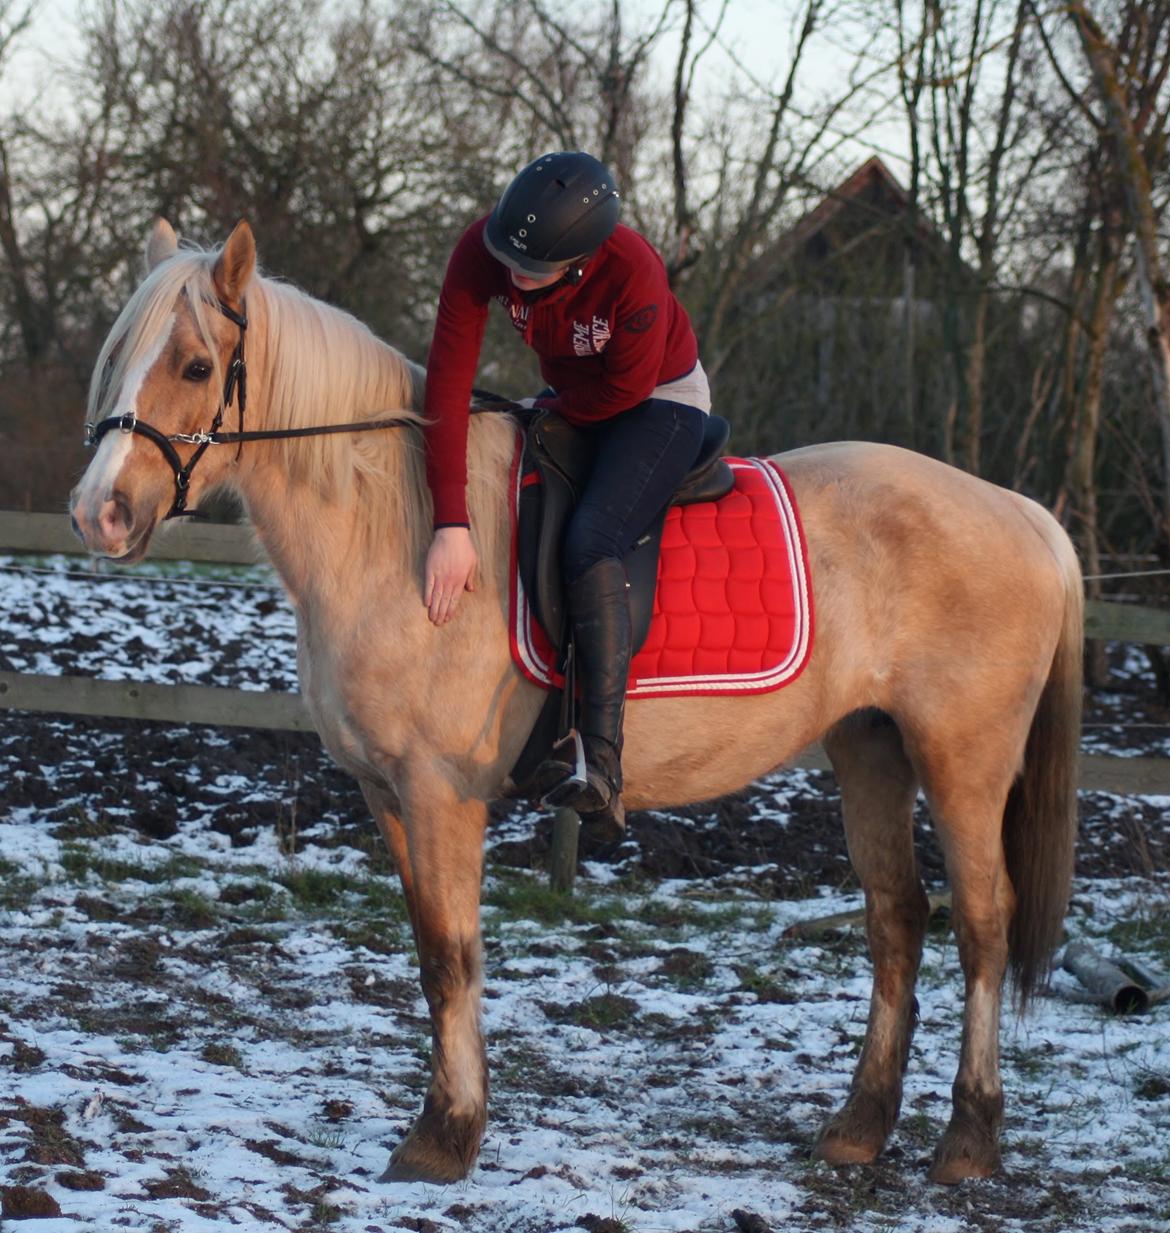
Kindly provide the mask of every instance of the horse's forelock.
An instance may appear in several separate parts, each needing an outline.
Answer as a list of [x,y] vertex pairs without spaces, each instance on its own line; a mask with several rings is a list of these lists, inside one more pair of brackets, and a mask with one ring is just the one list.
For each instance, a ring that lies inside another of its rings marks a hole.
[[221,389],[223,377],[217,349],[213,344],[213,336],[207,304],[215,302],[211,271],[214,254],[199,252],[185,252],[157,266],[134,292],[116,319],[99,353],[91,380],[87,402],[87,417],[92,423],[113,414],[122,395],[126,377],[146,356],[159,348],[163,332],[171,330],[176,303],[183,297],[189,305],[194,323],[212,359],[217,383]]

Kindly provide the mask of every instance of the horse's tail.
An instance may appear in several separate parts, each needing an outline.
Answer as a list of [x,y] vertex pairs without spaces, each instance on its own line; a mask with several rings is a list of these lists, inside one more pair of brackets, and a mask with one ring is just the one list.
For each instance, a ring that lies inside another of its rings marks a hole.
[[1007,868],[1017,898],[1009,933],[1009,961],[1018,1005],[1022,1011],[1047,979],[1051,956],[1061,937],[1072,881],[1077,820],[1077,790],[1082,699],[1084,602],[1081,572],[1074,549],[1059,524],[1037,506],[1031,508],[1043,518],[1032,517],[1057,558],[1063,576],[1064,594],[1061,632],[1026,743],[1023,769],[1008,796],[1004,817],[1003,838]]

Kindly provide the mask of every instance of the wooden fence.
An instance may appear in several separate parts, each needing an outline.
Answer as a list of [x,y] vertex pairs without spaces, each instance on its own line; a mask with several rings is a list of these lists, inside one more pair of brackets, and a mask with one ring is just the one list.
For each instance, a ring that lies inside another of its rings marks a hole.
[[[0,708],[87,716],[305,731],[314,729],[298,695],[201,686],[107,681],[75,676],[50,676],[0,672]],[[248,527],[183,523],[155,536],[150,555],[153,559],[252,565],[264,559]],[[1080,785],[1087,790],[1170,795],[1170,759],[1162,757],[1129,758],[1082,755]],[[1148,607],[1091,601],[1086,608],[1086,637],[1170,646],[1170,612]],[[65,516],[0,512],[0,551],[40,554],[83,552]],[[811,769],[827,769],[830,764],[818,745],[806,751],[794,764]]]

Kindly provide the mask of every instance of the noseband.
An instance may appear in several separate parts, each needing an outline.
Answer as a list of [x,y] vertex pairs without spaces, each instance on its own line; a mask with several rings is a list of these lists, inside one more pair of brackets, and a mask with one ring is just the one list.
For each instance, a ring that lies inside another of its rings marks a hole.
[[[96,447],[108,432],[115,430],[144,437],[157,446],[172,469],[176,495],[164,520],[180,517],[205,517],[197,510],[187,510],[186,503],[192,471],[208,448],[214,445],[235,444],[242,449],[243,442],[280,439],[403,427],[408,420],[367,420],[299,428],[243,431],[246,402],[246,365],[244,351],[245,332],[247,327],[246,305],[242,305],[243,312],[239,313],[217,299],[218,310],[239,328],[239,336],[226,372],[222,399],[209,431],[166,435],[151,425],[138,419],[134,412],[109,417],[97,423],[86,423],[86,446]],[[227,410],[233,403],[238,390],[240,431],[223,433],[220,428]],[[197,446],[185,464],[174,446],[175,442]]]

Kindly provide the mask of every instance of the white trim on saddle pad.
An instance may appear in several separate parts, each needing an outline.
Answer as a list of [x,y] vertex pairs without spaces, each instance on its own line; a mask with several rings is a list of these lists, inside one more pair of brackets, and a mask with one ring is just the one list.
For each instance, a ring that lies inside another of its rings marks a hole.
[[[634,699],[661,696],[736,694],[766,692],[781,687],[797,677],[807,661],[812,642],[813,614],[806,553],[801,525],[792,495],[782,472],[769,461],[758,459],[727,459],[733,472],[755,471],[763,478],[766,490],[774,499],[788,564],[793,607],[791,643],[773,664],[754,672],[643,677],[632,676],[627,696]],[[548,689],[560,684],[555,671],[555,661],[546,638],[537,627],[518,571],[513,567],[512,590],[512,642],[514,659],[528,678]],[[521,478],[518,467],[514,491],[514,507],[518,518]]]

